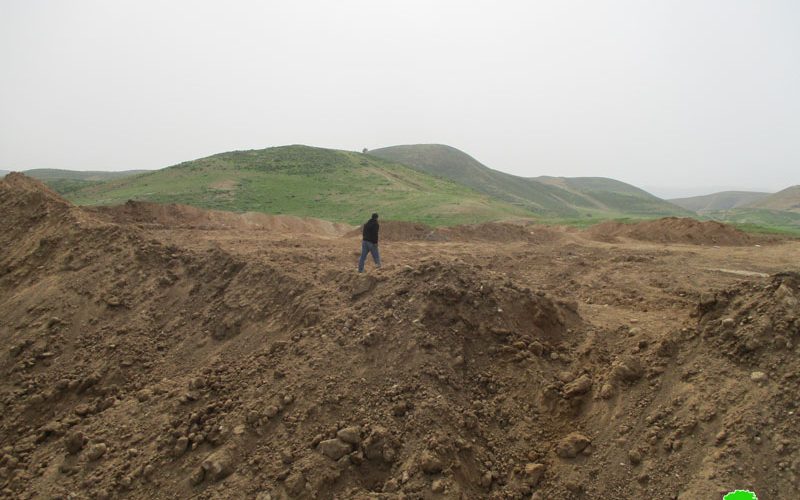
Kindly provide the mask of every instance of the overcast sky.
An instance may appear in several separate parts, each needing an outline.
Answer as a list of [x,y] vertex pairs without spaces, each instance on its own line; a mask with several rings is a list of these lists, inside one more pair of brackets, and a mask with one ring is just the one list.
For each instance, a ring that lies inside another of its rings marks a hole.
[[605,176],[632,183],[664,197],[723,189],[777,190],[800,182],[800,4],[797,0],[543,1],[230,1],[65,1],[7,0],[0,2],[0,169],[57,168],[92,170],[153,169],[220,152],[297,143],[350,150],[416,143],[445,143],[463,150],[492,168],[524,176]]

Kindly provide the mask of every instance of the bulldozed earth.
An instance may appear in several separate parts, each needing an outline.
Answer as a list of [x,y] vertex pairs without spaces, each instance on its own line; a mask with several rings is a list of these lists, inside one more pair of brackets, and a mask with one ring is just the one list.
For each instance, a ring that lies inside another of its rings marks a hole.
[[672,218],[624,228],[611,224],[584,231],[519,222],[438,229],[407,223],[382,223],[382,269],[356,273],[361,234],[354,228],[306,219],[230,214],[131,202],[118,208],[86,209],[73,206],[39,183],[12,173],[0,185],[0,495],[5,498],[106,498],[531,499],[632,498],[710,499],[736,489],[752,489],[762,498],[795,498],[800,485],[800,314],[799,241],[747,235],[727,226]]

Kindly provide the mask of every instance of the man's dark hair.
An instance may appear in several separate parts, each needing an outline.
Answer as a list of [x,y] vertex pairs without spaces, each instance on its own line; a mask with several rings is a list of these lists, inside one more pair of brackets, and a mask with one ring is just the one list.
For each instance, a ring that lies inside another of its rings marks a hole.
[[378,218],[378,214],[377,213],[373,213],[371,217],[372,219],[376,219]]

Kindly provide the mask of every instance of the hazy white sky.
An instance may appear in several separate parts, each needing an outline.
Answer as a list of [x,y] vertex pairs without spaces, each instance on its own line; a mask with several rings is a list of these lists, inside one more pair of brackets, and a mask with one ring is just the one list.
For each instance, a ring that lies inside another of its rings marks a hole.
[[56,168],[117,170],[161,167],[223,151],[299,143],[352,150],[410,143],[444,143],[460,148],[491,167],[519,175],[605,176],[636,184],[663,196],[720,188],[777,190],[800,182],[800,4],[797,0],[459,1],[304,1],[82,1],[5,0],[0,3],[0,169]]

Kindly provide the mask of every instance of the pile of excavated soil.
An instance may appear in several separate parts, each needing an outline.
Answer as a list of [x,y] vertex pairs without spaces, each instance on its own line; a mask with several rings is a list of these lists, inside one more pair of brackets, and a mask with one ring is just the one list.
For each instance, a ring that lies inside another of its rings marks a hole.
[[[379,237],[379,241],[393,242],[394,241],[411,241],[436,240],[436,229],[421,223],[417,223],[402,221],[382,220],[378,222],[380,226]],[[361,238],[363,225],[348,232],[344,237],[351,238]]]
[[339,236],[352,230],[352,226],[311,218],[304,218],[286,215],[270,215],[256,212],[238,213],[200,209],[192,206],[176,204],[161,204],[129,200],[123,205],[94,207],[87,210],[98,215],[107,220],[122,224],[135,224],[142,227],[159,228],[179,228],[209,230],[222,229],[240,229],[263,230],[281,233],[303,233],[324,236]]
[[[513,378],[521,365],[529,376],[543,376],[540,359],[572,346],[580,334],[569,329],[581,325],[573,306],[565,305],[472,265],[431,261],[374,276],[340,275],[316,286],[277,265],[241,262],[219,250],[202,255],[145,239],[138,229],[97,221],[91,229],[62,219],[63,212],[81,212],[30,180],[13,178],[2,184],[3,243],[24,249],[1,259],[0,289],[3,293],[0,340],[11,348],[2,361],[2,486],[8,495],[58,496],[77,491],[97,499],[132,493],[143,498],[160,495],[245,496],[264,490],[278,496],[331,498],[375,491],[430,491],[429,477],[460,467],[436,488],[477,497],[500,476],[518,488],[529,489],[542,473],[538,468],[528,476],[514,469],[531,451],[514,436],[534,428],[540,417],[522,398],[529,385]],[[526,422],[511,421],[511,413],[526,412]]]
[[[69,204],[37,182],[14,174],[0,183],[0,343],[7,348],[0,356],[0,493],[7,498],[378,498],[534,498],[714,498],[736,488],[754,489],[764,498],[792,498],[800,486],[800,449],[797,402],[800,283],[796,274],[782,274],[716,289],[688,290],[692,284],[669,285],[666,267],[645,276],[668,255],[653,252],[644,259],[614,260],[594,247],[524,246],[507,255],[501,246],[474,243],[459,258],[434,243],[426,256],[419,241],[409,245],[409,264],[387,264],[380,272],[360,275],[340,268],[352,258],[350,241],[297,239],[247,241],[240,233],[207,247],[175,236],[166,241],[163,229],[117,222]],[[624,320],[622,326],[609,326],[608,307],[583,304],[615,298],[630,306],[629,315],[670,304],[648,321]],[[528,271],[551,277],[545,289],[531,287]],[[633,278],[642,279],[640,288],[613,290]],[[596,280],[583,289],[580,280],[594,273]],[[259,252],[234,249],[255,243]],[[400,242],[385,253],[404,251]]]
[[[419,223],[391,221],[380,221],[380,240],[390,242],[409,241],[481,241],[497,243],[522,242],[540,243],[557,239],[557,232],[543,226],[538,226],[497,222],[489,222],[477,224],[435,228]],[[362,233],[360,228],[348,232],[345,236],[349,238],[360,237]]]
[[688,491],[699,498],[713,487],[721,491],[726,484],[759,484],[770,485],[768,498],[790,498],[800,487],[800,443],[797,438],[800,433],[800,421],[797,417],[800,406],[800,362],[796,347],[800,339],[800,273],[788,272],[774,275],[766,280],[744,282],[732,288],[703,294],[697,307],[698,324],[697,330],[704,348],[718,354],[728,362],[721,369],[714,365],[704,366],[702,357],[686,368],[682,381],[692,385],[714,385],[714,393],[709,395],[717,417],[716,434],[705,439],[717,449],[699,464],[700,471]]
[[487,222],[473,225],[463,225],[439,229],[437,233],[442,239],[458,241],[485,241],[499,244],[520,241],[539,243],[557,240],[557,234],[554,230],[541,226],[493,222]]
[[729,225],[714,221],[699,221],[689,218],[682,218],[670,217],[655,220],[632,223],[623,223],[611,221],[598,224],[589,228],[587,232],[591,238],[601,241],[614,242],[620,237],[660,243],[680,243],[702,245],[724,245],[737,246],[765,242],[768,238],[759,238],[741,231]]

